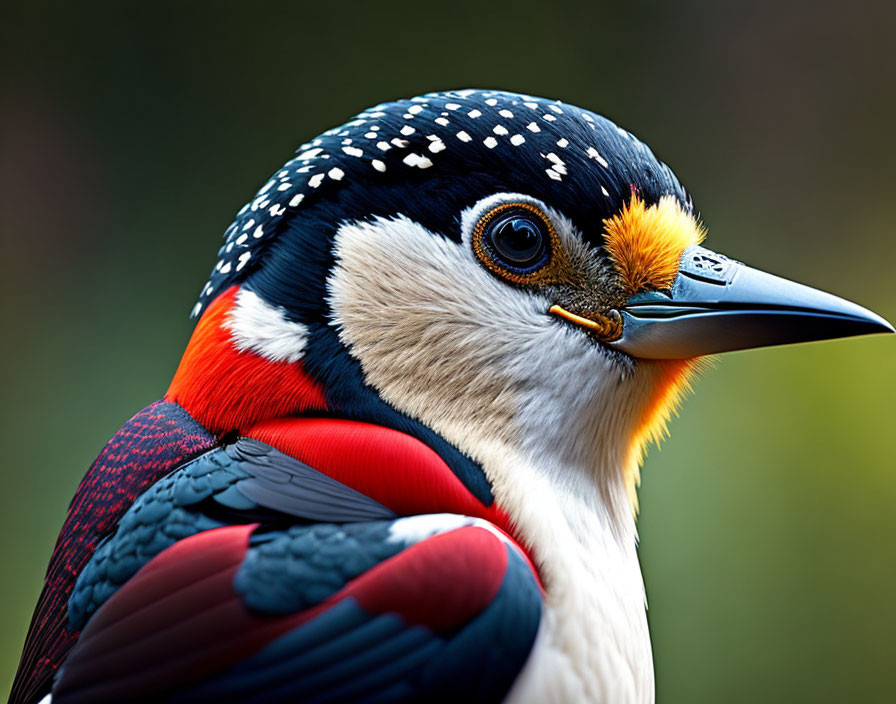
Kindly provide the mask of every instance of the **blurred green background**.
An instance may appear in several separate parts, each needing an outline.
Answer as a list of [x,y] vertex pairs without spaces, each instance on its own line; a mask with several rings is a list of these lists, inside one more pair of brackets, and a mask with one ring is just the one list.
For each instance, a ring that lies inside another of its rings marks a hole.
[[[689,187],[710,228],[709,246],[753,264],[858,301],[895,320],[896,140],[896,6],[891,2],[554,2],[487,2],[279,3],[4,3],[0,13],[0,235],[2,239],[2,434],[0,692],[8,690],[48,557],[75,485],[106,440],[134,412],[163,394],[192,328],[187,316],[231,216],[302,141],[379,101],[449,87],[497,87],[557,97],[604,113],[647,141]],[[896,340],[879,337],[729,355],[700,380],[661,452],[653,451],[645,466],[640,528],[657,670],[659,702],[892,702],[896,623],[896,448]]]

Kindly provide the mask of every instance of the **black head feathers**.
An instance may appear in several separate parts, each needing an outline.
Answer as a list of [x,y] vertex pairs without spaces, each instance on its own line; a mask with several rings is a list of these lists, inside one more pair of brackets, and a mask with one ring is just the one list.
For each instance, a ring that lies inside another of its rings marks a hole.
[[336,222],[380,215],[404,215],[447,237],[459,237],[457,216],[466,207],[495,192],[520,192],[539,198],[572,219],[583,234],[599,246],[603,219],[617,213],[635,191],[648,205],[671,193],[690,209],[690,199],[670,169],[634,136],[597,114],[560,102],[500,91],[462,90],[431,94],[376,106],[300,147],[295,156],[276,172],[241,210],[227,231],[214,269],[192,313],[195,317],[225,288],[241,282],[261,266],[271,245],[294,221],[323,207]]

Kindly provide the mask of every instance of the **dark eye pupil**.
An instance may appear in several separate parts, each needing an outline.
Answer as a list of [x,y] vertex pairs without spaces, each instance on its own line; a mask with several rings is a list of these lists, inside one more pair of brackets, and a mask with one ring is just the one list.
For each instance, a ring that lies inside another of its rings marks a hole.
[[511,265],[518,266],[528,266],[540,260],[544,247],[544,241],[541,231],[537,225],[527,218],[517,216],[503,219],[494,225],[491,235],[492,242],[497,254]]

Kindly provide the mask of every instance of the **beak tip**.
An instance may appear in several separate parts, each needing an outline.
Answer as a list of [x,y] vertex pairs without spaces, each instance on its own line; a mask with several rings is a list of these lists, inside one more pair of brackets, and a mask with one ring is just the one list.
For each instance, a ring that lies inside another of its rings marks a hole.
[[867,309],[861,308],[861,313],[859,317],[866,332],[858,334],[887,334],[896,332],[896,328],[887,320],[881,316]]
[[886,320],[881,318],[878,324],[879,328],[876,332],[883,333],[896,333],[896,328]]

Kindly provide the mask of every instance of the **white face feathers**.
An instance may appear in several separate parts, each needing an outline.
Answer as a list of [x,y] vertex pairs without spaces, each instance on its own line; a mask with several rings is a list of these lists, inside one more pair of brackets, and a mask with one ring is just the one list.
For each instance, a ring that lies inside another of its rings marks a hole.
[[335,263],[328,284],[332,322],[350,353],[359,361],[367,381],[393,406],[427,425],[481,463],[497,490],[509,480],[509,455],[522,456],[557,484],[575,485],[582,479],[598,487],[610,513],[630,513],[621,475],[629,458],[631,439],[658,382],[658,371],[650,364],[632,364],[608,353],[586,335],[547,313],[552,302],[539,293],[512,286],[486,270],[475,255],[469,239],[481,214],[506,201],[532,203],[548,214],[568,256],[586,265],[598,255],[583,241],[569,221],[531,197],[517,194],[500,194],[486,198],[462,214],[463,242],[457,243],[401,216],[342,225],[335,236]]

